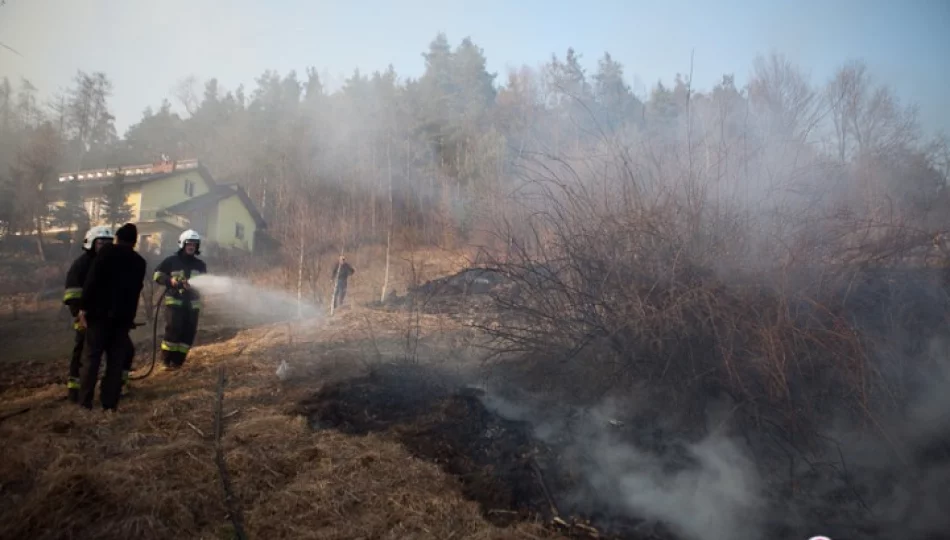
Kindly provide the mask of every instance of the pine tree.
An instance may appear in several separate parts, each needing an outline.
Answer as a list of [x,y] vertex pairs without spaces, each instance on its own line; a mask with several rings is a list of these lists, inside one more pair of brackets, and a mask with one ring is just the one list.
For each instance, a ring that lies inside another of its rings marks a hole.
[[100,218],[113,227],[120,223],[124,223],[132,219],[133,213],[132,206],[127,202],[125,193],[124,182],[124,175],[117,172],[110,186],[105,189]]
[[85,229],[89,224],[89,216],[84,206],[79,187],[74,181],[66,184],[63,203],[56,208],[52,214],[52,221],[55,226],[62,227],[71,228],[75,227],[80,230]]
[[16,219],[16,188],[12,179],[6,176],[0,176],[0,237],[7,234],[11,233]]

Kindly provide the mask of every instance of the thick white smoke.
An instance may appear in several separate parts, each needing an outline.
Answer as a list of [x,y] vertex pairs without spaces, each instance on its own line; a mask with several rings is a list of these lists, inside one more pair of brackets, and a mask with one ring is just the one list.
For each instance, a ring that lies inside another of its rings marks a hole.
[[762,523],[765,507],[760,481],[754,464],[740,445],[715,428],[708,437],[694,444],[684,444],[685,460],[672,468],[669,457],[618,440],[614,433],[624,415],[621,407],[609,401],[578,416],[556,411],[550,407],[525,405],[531,400],[510,400],[490,391],[484,399],[485,406],[506,419],[529,422],[537,438],[553,446],[563,448],[563,455],[582,476],[585,485],[578,498],[596,495],[598,505],[609,507],[616,513],[663,523],[679,536],[689,540],[759,540],[762,536]]

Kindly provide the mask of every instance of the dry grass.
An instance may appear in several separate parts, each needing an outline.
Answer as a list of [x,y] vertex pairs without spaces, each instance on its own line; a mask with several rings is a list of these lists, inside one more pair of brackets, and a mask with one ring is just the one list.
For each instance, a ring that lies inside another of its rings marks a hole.
[[[159,373],[134,385],[132,396],[121,403],[118,415],[83,411],[58,400],[63,390],[59,384],[2,394],[0,417],[29,408],[0,422],[0,436],[4,441],[4,459],[0,464],[0,538],[234,538],[234,534],[214,458],[213,423],[217,369],[223,365],[228,375],[222,409],[224,420],[222,442],[225,460],[249,538],[531,538],[551,536],[540,527],[529,523],[501,530],[481,518],[477,504],[464,499],[457,482],[434,465],[415,459],[397,442],[385,436],[352,437],[329,431],[312,432],[302,418],[288,414],[295,402],[325,381],[359,372],[369,326],[384,350],[395,345],[401,319],[391,314],[371,315],[354,308],[322,328],[315,324],[279,325],[241,331],[228,340],[197,347],[185,371],[174,374]],[[282,385],[273,374],[279,359],[288,359],[301,379]],[[64,352],[48,356],[45,363],[62,370]],[[16,362],[11,368],[29,373],[39,368]],[[203,328],[214,334],[215,326],[210,319]]]

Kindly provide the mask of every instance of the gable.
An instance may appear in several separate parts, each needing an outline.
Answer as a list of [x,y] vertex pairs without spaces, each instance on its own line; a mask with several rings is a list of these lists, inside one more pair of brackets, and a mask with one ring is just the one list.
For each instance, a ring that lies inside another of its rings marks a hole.
[[[179,174],[175,174],[168,177],[150,181],[141,185],[141,209],[146,210],[154,210],[163,209],[185,201],[193,197],[197,197],[208,193],[211,187],[208,181],[196,169]],[[186,192],[186,186],[191,186],[191,193]]]

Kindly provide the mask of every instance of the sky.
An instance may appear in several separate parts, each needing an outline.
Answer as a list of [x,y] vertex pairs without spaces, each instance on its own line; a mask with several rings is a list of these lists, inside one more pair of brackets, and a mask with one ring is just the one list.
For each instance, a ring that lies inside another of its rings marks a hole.
[[166,96],[180,109],[172,96],[175,84],[191,74],[203,81],[214,76],[228,90],[243,82],[247,88],[268,68],[284,74],[294,68],[302,78],[308,65],[318,69],[332,90],[357,67],[366,74],[392,64],[402,78],[419,76],[424,68],[422,53],[438,32],[445,32],[453,46],[467,36],[485,50],[489,71],[497,72],[501,84],[509,67],[537,66],[570,47],[582,54],[582,62],[591,72],[605,51],[624,64],[629,84],[642,96],[658,81],[670,82],[677,73],[689,74],[691,52],[696,89],[710,89],[725,74],[734,74],[738,85],[744,84],[756,56],[778,51],[804,69],[815,85],[828,81],[835,69],[850,59],[864,59],[876,81],[889,85],[905,104],[916,103],[926,133],[950,132],[950,107],[945,96],[950,85],[950,0],[910,0],[887,2],[876,0],[731,0],[679,1],[597,0],[575,1],[543,0],[162,0],[8,0],[0,9],[0,41],[20,54],[0,48],[0,74],[15,82],[25,76],[45,95],[67,87],[77,70],[105,72],[114,83],[113,109],[119,134],[139,119],[146,106],[156,108]]

